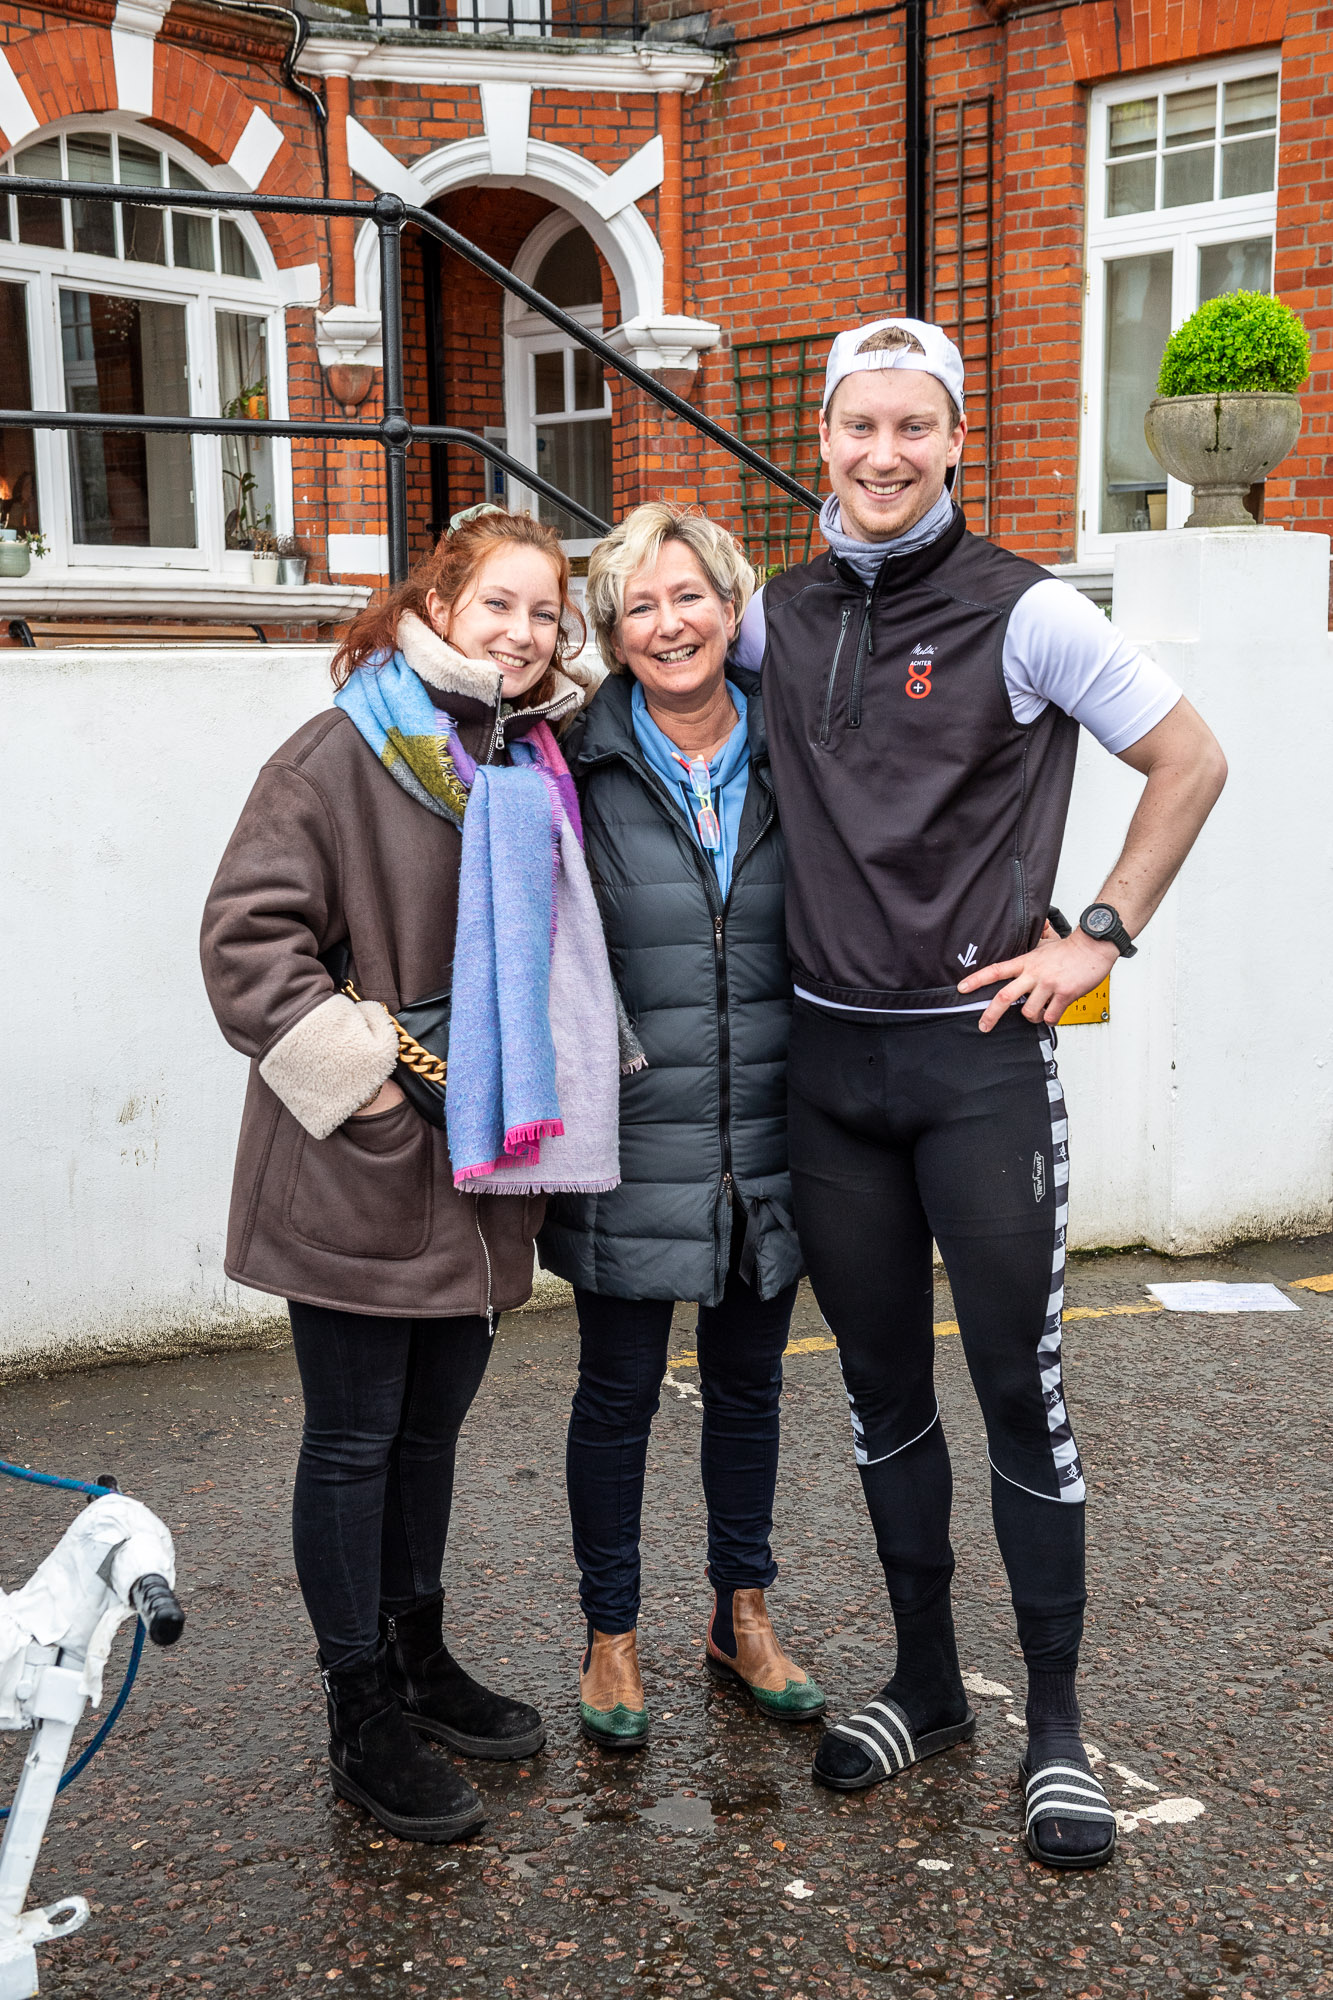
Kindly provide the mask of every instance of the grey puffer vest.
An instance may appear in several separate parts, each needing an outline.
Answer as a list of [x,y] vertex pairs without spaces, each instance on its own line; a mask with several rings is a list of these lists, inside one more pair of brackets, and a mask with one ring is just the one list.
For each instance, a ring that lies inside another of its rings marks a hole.
[[733,1228],[746,1219],[740,1270],[768,1300],[803,1269],[793,1224],[786,1147],[785,1071],[792,993],[784,929],[784,849],[771,788],[758,677],[736,668],[731,675],[747,697],[751,765],[730,892],[723,903],[713,867],[638,747],[631,720],[632,681],[616,676],[605,682],[563,744],[582,801],[587,857],[602,914],[613,970],[649,1067],[621,1079],[621,1184],[608,1194],[551,1197],[538,1247],[542,1266],[584,1288],[617,1297],[719,1302],[726,1282]]

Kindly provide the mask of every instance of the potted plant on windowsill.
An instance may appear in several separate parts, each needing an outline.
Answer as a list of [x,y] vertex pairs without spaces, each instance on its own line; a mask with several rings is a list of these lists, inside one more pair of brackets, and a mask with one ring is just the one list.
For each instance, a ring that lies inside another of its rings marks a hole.
[[1194,505],[1186,527],[1254,526],[1243,502],[1245,494],[1288,455],[1301,429],[1301,406],[1296,392],[1309,373],[1309,339],[1299,317],[1271,294],[1237,291],[1207,301],[1172,335],[1163,354],[1156,397],[1145,415],[1145,434],[1150,450],[1169,474],[1194,488]]
[[39,531],[34,529],[16,529],[5,525],[0,528],[0,579],[13,579],[28,575],[33,557],[40,558],[48,553],[46,541]]
[[299,586],[304,584],[308,557],[305,547],[295,535],[283,534],[275,538],[275,551],[279,559],[278,580],[280,585]]
[[274,588],[278,581],[279,557],[277,547],[277,539],[267,528],[257,528],[253,531],[251,562],[252,579],[255,584]]

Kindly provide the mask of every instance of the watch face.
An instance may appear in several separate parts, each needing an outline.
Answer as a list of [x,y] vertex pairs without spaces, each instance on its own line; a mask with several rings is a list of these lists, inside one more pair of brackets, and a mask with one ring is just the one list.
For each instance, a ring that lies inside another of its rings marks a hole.
[[1094,937],[1104,936],[1114,928],[1117,921],[1115,910],[1106,905],[1097,905],[1089,908],[1082,920],[1082,928]]

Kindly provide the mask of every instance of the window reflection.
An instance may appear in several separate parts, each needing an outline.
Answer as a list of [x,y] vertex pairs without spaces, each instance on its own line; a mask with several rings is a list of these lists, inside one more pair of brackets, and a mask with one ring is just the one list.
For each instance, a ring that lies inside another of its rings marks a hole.
[[1199,303],[1238,290],[1269,292],[1272,281],[1272,238],[1266,235],[1228,243],[1203,246],[1199,252]]
[[[269,414],[269,385],[265,320],[257,316],[219,310],[216,316],[220,411],[223,416],[266,418]],[[273,526],[274,492],[271,439],[231,435],[221,438],[226,543],[228,547],[249,546],[256,529]]]
[[1115,259],[1107,264],[1103,401],[1103,472],[1100,524],[1103,533],[1117,533],[1165,524],[1166,477],[1147,447],[1143,425],[1144,414],[1156,391],[1157,376],[1171,325],[1172,254],[1168,251],[1149,255]]
[[[19,196],[16,203],[19,241],[33,246],[63,248],[63,204],[56,200],[31,196]],[[57,138],[31,146],[15,156],[12,171],[30,178],[63,179],[60,143]]]
[[1274,72],[1139,98],[1107,106],[1105,212],[1110,219],[1266,193],[1275,187],[1279,73]]
[[[0,283],[0,407],[16,410],[32,409],[32,398],[25,285],[5,282]],[[0,428],[0,524],[19,530],[39,528],[40,522],[38,504],[33,431]]]
[[[112,203],[75,200],[70,203],[73,247],[76,252],[114,257],[117,253],[115,212]],[[83,134],[70,136],[67,141],[68,178],[77,181],[110,184],[114,178],[110,134]]]
[[[89,412],[184,415],[189,413],[185,310],[184,306],[85,291],[61,290],[60,317],[67,409]],[[74,541],[78,544],[178,548],[196,547],[191,447],[187,436],[83,432],[69,436]]]

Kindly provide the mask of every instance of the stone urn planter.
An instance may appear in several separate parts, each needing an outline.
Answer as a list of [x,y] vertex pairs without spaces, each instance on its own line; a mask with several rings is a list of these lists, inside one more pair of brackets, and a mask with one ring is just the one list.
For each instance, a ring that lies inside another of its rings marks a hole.
[[1255,523],[1242,503],[1249,488],[1266,477],[1290,452],[1302,428],[1300,397],[1287,391],[1228,391],[1155,397],[1145,416],[1145,436],[1151,452],[1170,475],[1194,488],[1194,508],[1184,525],[1188,527],[1251,527]]

